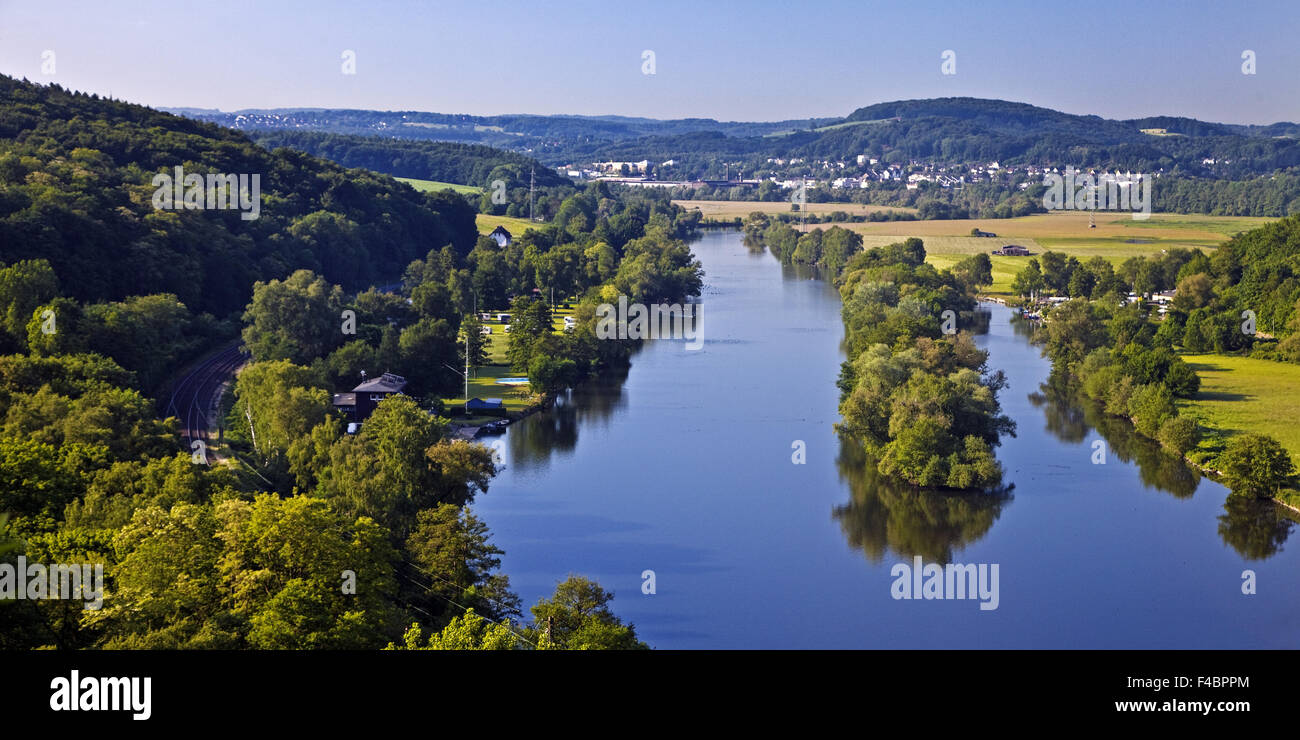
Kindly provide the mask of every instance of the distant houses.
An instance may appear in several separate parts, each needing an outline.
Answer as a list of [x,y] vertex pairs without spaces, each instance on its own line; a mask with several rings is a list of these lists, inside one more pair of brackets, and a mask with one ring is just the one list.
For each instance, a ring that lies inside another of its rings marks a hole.
[[345,414],[351,424],[361,424],[369,417],[379,403],[390,396],[401,394],[407,384],[407,380],[402,376],[386,372],[378,378],[363,381],[350,392],[333,394],[333,407]]
[[498,225],[488,236],[496,241],[499,247],[504,248],[510,244],[512,240],[512,236],[510,232],[502,226]]
[[993,250],[992,254],[1002,256],[1029,256],[1033,253],[1027,248],[1019,245],[1007,245],[1002,248]]

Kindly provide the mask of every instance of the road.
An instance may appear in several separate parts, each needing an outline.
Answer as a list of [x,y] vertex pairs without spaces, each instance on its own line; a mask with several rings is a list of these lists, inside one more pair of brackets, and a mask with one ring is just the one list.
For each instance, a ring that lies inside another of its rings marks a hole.
[[194,367],[175,384],[168,404],[164,412],[165,416],[175,416],[180,422],[181,433],[187,447],[193,451],[192,441],[199,440],[204,442],[205,457],[208,463],[221,461],[212,452],[219,420],[219,407],[222,390],[248,358],[240,349],[240,342],[236,341],[217,353],[210,356]]

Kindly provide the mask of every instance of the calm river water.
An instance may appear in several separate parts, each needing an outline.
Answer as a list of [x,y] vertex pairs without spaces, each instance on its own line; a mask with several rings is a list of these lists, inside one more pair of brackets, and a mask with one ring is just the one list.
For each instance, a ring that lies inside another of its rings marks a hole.
[[[836,437],[838,368],[843,359],[840,301],[833,287],[743,246],[739,232],[710,232],[692,246],[705,268],[702,349],[687,352],[682,341],[649,341],[622,384],[579,390],[550,410],[512,425],[504,438],[506,468],[474,505],[505,552],[502,567],[526,605],[534,603],[571,572],[591,576],[616,594],[612,607],[654,648],[1179,648],[1300,647],[1300,532],[1272,506],[1228,499],[1227,491],[1134,437],[1129,429],[1046,391],[1050,367],[1007,308],[990,304],[989,329],[978,341],[1011,382],[1001,401],[1019,430],[996,450],[1012,489],[1005,495],[945,495],[900,489],[875,480],[859,454]],[[926,562],[999,565],[998,608],[982,611],[977,600],[894,600],[891,567],[919,555]],[[1107,440],[1106,464],[1093,464],[1095,439]],[[642,594],[642,572],[654,570],[656,594]],[[792,464],[793,441],[806,444],[806,464]],[[1241,593],[1245,570],[1255,573],[1257,594]]]

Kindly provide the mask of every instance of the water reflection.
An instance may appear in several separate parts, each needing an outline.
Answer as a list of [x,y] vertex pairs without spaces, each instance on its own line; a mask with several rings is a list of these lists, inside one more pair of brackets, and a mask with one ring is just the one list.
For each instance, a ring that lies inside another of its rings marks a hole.
[[552,408],[534,414],[511,425],[507,440],[510,464],[523,470],[545,467],[555,454],[566,455],[577,446],[580,425],[590,432],[596,432],[605,427],[614,412],[626,408],[627,402],[623,387],[630,368],[609,370],[602,378],[584,384],[576,390],[571,389],[558,396]]
[[[1037,392],[1028,395],[1030,402],[1045,413],[1045,430],[1062,441],[1079,445],[1098,437],[1106,441],[1108,457],[1137,464],[1141,482],[1146,487],[1165,491],[1180,499],[1190,498],[1198,488],[1203,475],[1179,457],[1168,453],[1156,442],[1137,433],[1132,424],[1125,419],[1106,414],[1098,403],[1082,397],[1067,387],[1067,383],[1054,371]],[[1224,513],[1218,517],[1218,532],[1222,540],[1246,559],[1266,559],[1278,553],[1295,525],[1294,514],[1268,500],[1229,493],[1223,505]]]
[[1244,558],[1256,560],[1267,559],[1280,551],[1295,524],[1287,510],[1271,501],[1237,494],[1230,494],[1224,504],[1225,513],[1218,518],[1218,532],[1221,538]]
[[1178,498],[1190,498],[1199,486],[1202,475],[1181,458],[1167,452],[1156,442],[1139,434],[1126,419],[1106,414],[1097,403],[1060,388],[1055,376],[1042,385],[1039,392],[1028,394],[1029,401],[1045,413],[1045,430],[1062,441],[1074,444],[1082,444],[1098,437],[1105,440],[1107,459],[1114,458],[1126,463],[1132,462],[1138,466],[1140,479],[1144,486],[1167,492]]
[[904,559],[919,555],[927,561],[945,564],[952,561],[953,553],[979,540],[988,532],[1006,504],[1013,499],[1008,491],[981,493],[958,493],[918,489],[890,481],[881,476],[859,443],[842,437],[837,462],[840,479],[849,485],[851,497],[848,503],[835,507],[833,517],[838,520],[848,542],[863,551],[871,562],[879,563],[889,551]]

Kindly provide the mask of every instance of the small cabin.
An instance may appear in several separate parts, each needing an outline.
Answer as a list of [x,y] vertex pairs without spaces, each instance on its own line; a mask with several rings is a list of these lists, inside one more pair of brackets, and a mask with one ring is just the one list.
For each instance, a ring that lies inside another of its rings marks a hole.
[[502,226],[498,225],[488,236],[497,242],[498,246],[503,248],[509,245],[512,240],[512,236],[510,232]]

